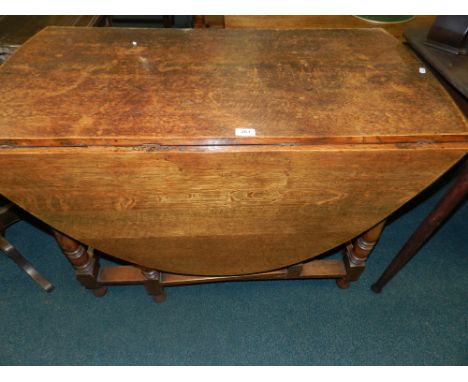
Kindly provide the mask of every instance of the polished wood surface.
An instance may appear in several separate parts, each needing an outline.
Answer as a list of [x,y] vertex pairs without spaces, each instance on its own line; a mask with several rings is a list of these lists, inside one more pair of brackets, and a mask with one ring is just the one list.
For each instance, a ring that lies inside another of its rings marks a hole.
[[[100,28],[53,28],[40,32],[20,49],[1,67],[2,101],[0,108],[0,145],[102,145],[173,144],[320,143],[445,141],[466,140],[466,123],[453,106],[453,102],[431,73],[419,74],[420,61],[398,41],[380,29],[326,30],[155,30]],[[256,137],[239,137],[235,135],[235,128],[256,128]]]
[[[59,231],[98,250],[146,268],[176,274],[207,276],[228,276],[266,272],[301,263],[349,241],[380,222],[438,178],[468,151],[468,130],[466,121],[432,73],[420,74],[418,59],[387,32],[376,29],[287,31],[203,30],[146,30],[49,28],[31,39],[0,68],[3,96],[0,106],[0,167],[5,170],[0,178],[0,192]],[[236,137],[235,128],[256,128],[256,137]],[[148,291],[157,296],[155,283],[147,282]],[[80,275],[88,281],[92,275]],[[291,275],[300,270],[290,268]]]
[[226,15],[224,18],[224,24],[226,28],[270,29],[288,29],[333,28],[383,28],[388,32],[398,39],[402,39],[404,30],[409,27],[415,26],[430,25],[435,20],[435,16],[427,16],[419,15],[405,22],[374,22],[354,16],[348,15],[330,15],[326,16],[314,15],[288,16],[236,16]]
[[455,163],[467,150],[468,144],[421,145],[386,148],[382,145],[326,146],[240,146],[144,149],[99,147],[77,148],[21,148],[0,150],[0,165],[7,169],[0,179],[0,190],[6,196],[57,229],[102,251],[146,267],[176,273],[219,275],[259,272],[282,267],[316,256],[355,237],[387,216],[431,183]]

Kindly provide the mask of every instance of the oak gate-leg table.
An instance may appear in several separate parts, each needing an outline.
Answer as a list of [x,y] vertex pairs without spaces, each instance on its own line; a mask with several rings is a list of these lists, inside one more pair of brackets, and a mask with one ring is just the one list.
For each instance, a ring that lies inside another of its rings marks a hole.
[[[340,288],[359,277],[388,216],[435,181],[468,152],[468,124],[440,84],[400,42],[381,29],[277,30],[164,30],[48,27],[23,44],[0,69],[3,99],[0,108],[0,193],[52,227],[63,251],[74,266],[78,280],[100,297],[108,284],[142,283],[157,302],[164,300],[164,286],[205,282],[256,279],[336,278]],[[99,250],[131,265],[100,268],[95,254]],[[314,258],[339,246],[347,246],[343,260]]]

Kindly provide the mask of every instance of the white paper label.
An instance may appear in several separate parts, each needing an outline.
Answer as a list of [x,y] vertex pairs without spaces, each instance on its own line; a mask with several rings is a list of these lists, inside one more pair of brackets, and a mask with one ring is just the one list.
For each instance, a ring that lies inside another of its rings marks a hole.
[[235,135],[238,136],[242,136],[247,137],[256,136],[256,131],[255,129],[247,128],[236,128],[235,131]]

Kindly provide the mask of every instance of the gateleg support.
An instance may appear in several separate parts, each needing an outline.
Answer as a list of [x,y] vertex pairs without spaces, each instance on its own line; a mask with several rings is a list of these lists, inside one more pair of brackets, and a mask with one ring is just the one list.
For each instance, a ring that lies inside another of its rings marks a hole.
[[77,280],[86,288],[91,290],[95,296],[100,297],[104,296],[107,291],[106,287],[99,283],[98,279],[99,269],[99,265],[95,257],[90,255],[84,246],[68,236],[58,231],[53,230],[53,234],[64,254],[73,266]]
[[384,220],[367,231],[360,236],[352,243],[347,246],[344,253],[343,259],[346,270],[346,276],[345,276],[336,280],[337,286],[343,289],[348,288],[351,281],[355,281],[358,280],[365,268],[366,261],[379,239],[385,224],[385,220]]

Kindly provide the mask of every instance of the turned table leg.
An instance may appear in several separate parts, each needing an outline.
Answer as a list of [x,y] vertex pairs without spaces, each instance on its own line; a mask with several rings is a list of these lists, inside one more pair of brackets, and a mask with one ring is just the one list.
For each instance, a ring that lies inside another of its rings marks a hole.
[[107,292],[107,288],[101,285],[98,281],[99,266],[95,258],[89,255],[84,246],[67,236],[53,229],[53,233],[61,249],[75,269],[75,274],[78,281],[85,287],[91,290],[98,297],[104,296]]
[[152,297],[155,302],[161,303],[165,301],[165,293],[162,285],[161,284],[161,274],[159,271],[151,269],[142,269],[142,272],[145,278],[145,280],[143,283],[145,287],[148,292]]
[[383,273],[378,280],[371,288],[374,292],[379,293],[389,280],[394,277],[397,272],[402,269],[407,262],[412,258],[423,244],[437,229],[454,210],[459,205],[463,202],[468,194],[468,160],[466,160],[462,172],[457,179],[455,184],[447,192],[427,217],[423,221],[417,229],[408,240]]
[[344,257],[344,261],[347,273],[345,277],[341,278],[336,281],[338,287],[343,288],[343,289],[349,287],[349,282],[358,280],[364,269],[366,261],[368,257],[373,249],[381,234],[385,224],[385,220],[378,224],[367,231],[355,240],[353,244],[348,246],[345,251]]

